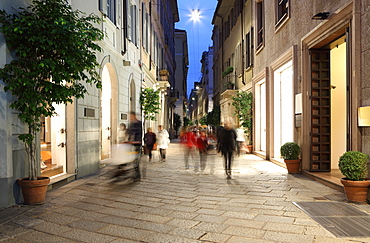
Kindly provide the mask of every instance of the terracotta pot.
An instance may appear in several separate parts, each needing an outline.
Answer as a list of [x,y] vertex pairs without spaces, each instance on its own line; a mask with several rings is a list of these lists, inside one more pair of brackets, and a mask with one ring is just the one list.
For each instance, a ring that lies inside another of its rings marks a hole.
[[346,196],[348,201],[351,202],[365,202],[367,198],[368,190],[368,189],[370,185],[370,180],[360,181],[356,181],[350,180],[346,178],[341,178],[341,183],[343,184]]
[[300,159],[295,159],[297,160],[284,160],[285,164],[286,162],[286,168],[287,166],[288,173],[292,174],[299,173],[300,171]]
[[29,178],[21,178],[17,180],[17,182],[20,186],[21,187],[24,201],[25,204],[31,204],[29,205],[42,203],[45,199],[47,188],[48,185],[50,181],[50,177],[38,177],[38,180],[29,180]]
[[251,154],[253,151],[253,145],[246,145],[246,152],[247,154]]

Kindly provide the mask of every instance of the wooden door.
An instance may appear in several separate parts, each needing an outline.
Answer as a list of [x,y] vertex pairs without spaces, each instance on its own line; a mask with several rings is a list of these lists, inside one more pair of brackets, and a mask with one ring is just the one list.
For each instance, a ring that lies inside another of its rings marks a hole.
[[311,130],[310,135],[311,143],[310,150],[311,148],[310,157],[310,171],[314,171],[327,172],[331,170],[331,164],[330,157],[331,159],[330,134],[330,125],[331,121],[330,116],[330,50],[311,50],[311,98],[310,96],[311,104]]

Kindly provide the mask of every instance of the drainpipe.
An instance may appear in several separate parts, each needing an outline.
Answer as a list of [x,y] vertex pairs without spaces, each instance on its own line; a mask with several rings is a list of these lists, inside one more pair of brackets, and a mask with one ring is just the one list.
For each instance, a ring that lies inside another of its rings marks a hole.
[[[242,55],[242,68],[241,66],[242,74],[242,82],[245,86],[244,68],[245,61],[244,48],[244,44],[246,44],[242,41],[241,49]],[[244,6],[246,5],[242,5],[241,8],[241,40],[243,40],[244,36]],[[241,2],[240,4],[242,4]],[[236,85],[236,82],[235,83]]]
[[121,50],[121,55],[124,56],[126,54],[127,50],[126,42],[127,36],[127,4],[127,0],[123,0],[123,8],[122,25],[123,37],[121,41],[123,42],[123,50]]
[[[224,42],[224,37],[223,39],[224,33],[223,25],[224,19],[221,15],[217,14],[214,16],[221,18],[221,35],[222,43]],[[224,57],[224,50],[223,43],[222,45],[221,60],[221,70],[224,70],[224,61],[223,63]],[[220,82],[221,84],[221,79]]]

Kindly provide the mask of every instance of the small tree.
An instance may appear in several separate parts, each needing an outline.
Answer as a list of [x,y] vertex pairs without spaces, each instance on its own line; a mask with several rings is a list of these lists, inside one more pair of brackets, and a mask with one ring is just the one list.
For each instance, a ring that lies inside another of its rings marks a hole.
[[92,14],[88,16],[77,10],[73,11],[69,3],[65,0],[32,0],[33,4],[25,9],[21,8],[19,14],[7,14],[4,10],[0,12],[0,29],[4,35],[8,48],[15,53],[16,58],[0,69],[0,77],[5,84],[4,91],[8,91],[17,98],[11,103],[10,107],[18,111],[18,116],[21,121],[28,125],[28,132],[17,137],[24,142],[29,161],[29,179],[36,180],[37,178],[40,159],[36,157],[36,143],[35,138],[42,125],[40,118],[43,116],[48,117],[56,114],[53,104],[72,103],[73,97],[77,99],[82,98],[87,91],[83,83],[95,84],[97,88],[101,88],[100,76],[97,71],[99,66],[94,52],[102,50],[95,42],[103,39],[103,32],[94,26],[94,23],[99,23],[101,19]]
[[241,122],[241,126],[242,126],[247,129],[246,130],[249,144],[251,145],[252,144],[253,124],[253,115],[252,110],[253,100],[253,96],[252,92],[248,91],[238,91],[232,98],[233,102],[232,103],[235,109],[235,111],[234,115],[235,115],[239,118]]
[[174,129],[176,133],[177,136],[179,129],[181,126],[181,118],[179,114],[175,113],[174,114]]
[[220,125],[220,106],[214,106],[213,110],[207,114],[207,124],[216,127]]
[[156,114],[158,114],[160,109],[159,104],[160,106],[159,98],[160,100],[159,92],[161,91],[157,90],[156,91],[152,88],[148,87],[144,88],[142,88],[140,96],[140,102],[142,110],[144,117],[144,132],[145,130],[145,120],[149,120],[156,121]]
[[185,127],[186,127],[190,125],[190,121],[189,118],[185,117],[183,118],[184,126]]

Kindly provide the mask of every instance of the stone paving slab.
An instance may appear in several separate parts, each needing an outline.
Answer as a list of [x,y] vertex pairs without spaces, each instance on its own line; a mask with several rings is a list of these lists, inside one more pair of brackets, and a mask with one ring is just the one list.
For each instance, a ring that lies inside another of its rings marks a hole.
[[[103,242],[122,243],[145,242],[151,243],[162,242],[174,243],[179,242],[189,243],[196,242],[220,242],[224,243],[249,242],[370,242],[370,236],[359,238],[337,238],[292,203],[295,202],[344,202],[345,198],[343,194],[301,175],[288,175],[286,169],[250,154],[244,154],[235,158],[232,179],[226,179],[221,156],[213,154],[208,156],[209,163],[203,173],[195,173],[184,169],[183,157],[179,144],[171,143],[167,153],[167,162],[148,163],[146,177],[139,182],[129,184],[125,182],[111,183],[110,174],[115,167],[108,166],[91,175],[75,181],[47,193],[47,198],[44,204],[36,207],[22,205],[0,210],[0,243],[17,242]],[[370,205],[349,204],[364,212],[370,213]],[[213,171],[209,170],[211,161],[214,166]],[[193,167],[195,161],[189,161]]]

